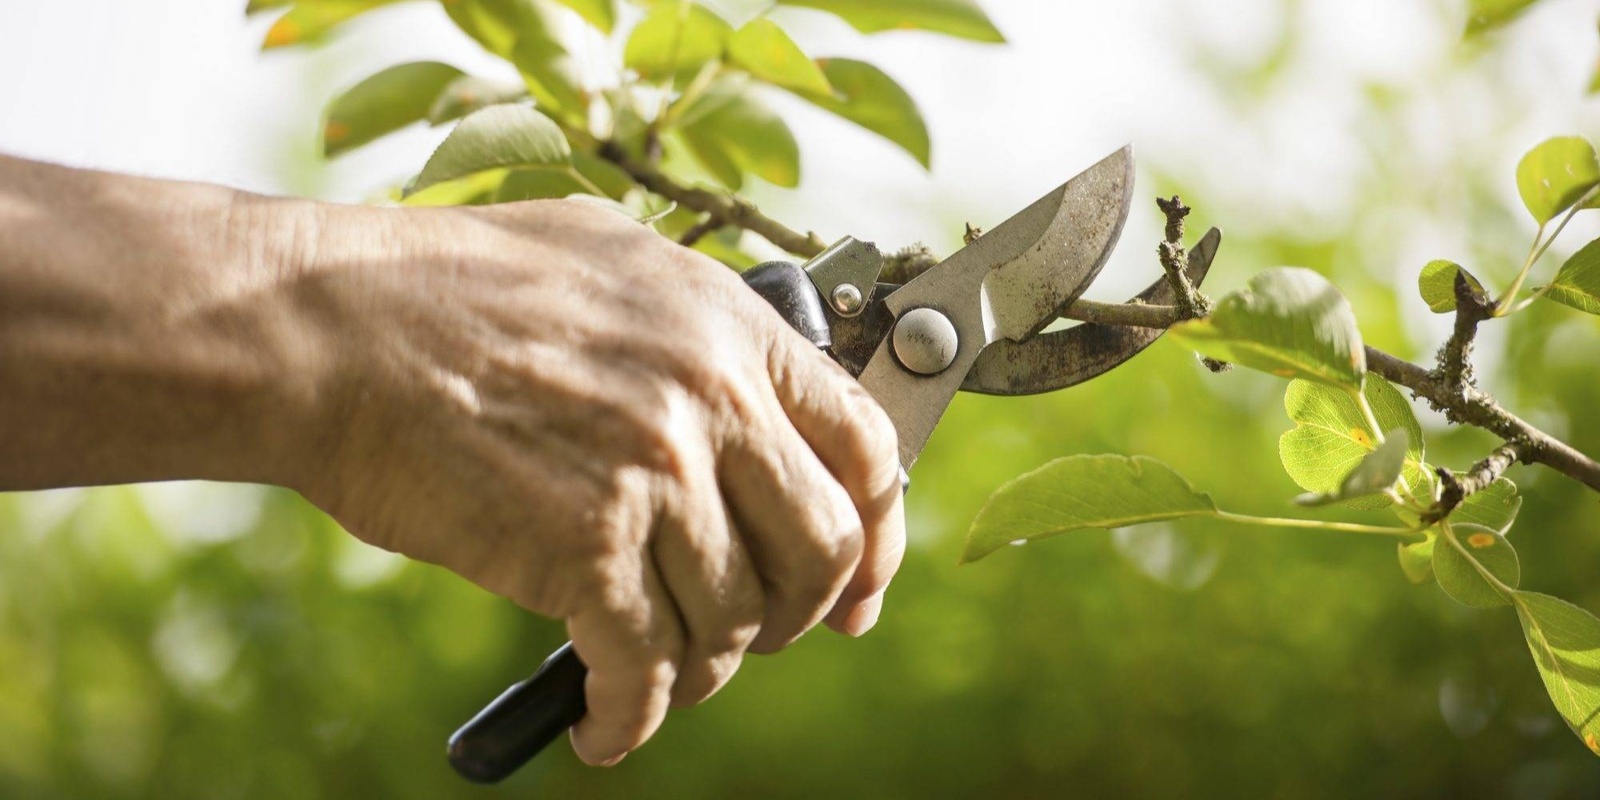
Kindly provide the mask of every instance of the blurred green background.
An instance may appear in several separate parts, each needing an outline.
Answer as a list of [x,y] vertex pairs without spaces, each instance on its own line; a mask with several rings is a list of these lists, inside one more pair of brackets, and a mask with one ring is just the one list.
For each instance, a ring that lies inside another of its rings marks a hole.
[[[1196,521],[1058,538],[955,567],[966,525],[998,484],[1063,453],[1143,453],[1166,461],[1233,510],[1281,516],[1298,490],[1276,462],[1283,382],[1254,372],[1209,376],[1190,355],[1164,341],[1110,376],[1056,395],[1029,399],[959,398],[916,468],[909,504],[912,546],[877,629],[857,642],[820,630],[779,656],[748,658],[736,681],[703,707],[674,713],[654,741],[612,770],[586,769],[561,745],[499,788],[468,787],[443,761],[444,736],[563,639],[562,630],[435,568],[411,564],[356,543],[293,493],[263,487],[186,484],[0,495],[0,798],[947,797],[1472,797],[1544,800],[1600,797],[1600,765],[1552,712],[1510,610],[1472,611],[1405,581],[1385,540]],[[1193,231],[1215,223],[1228,231],[1209,289],[1218,294],[1270,265],[1297,264],[1326,273],[1350,295],[1369,343],[1415,359],[1426,359],[1447,327],[1414,295],[1415,272],[1432,257],[1456,258],[1497,286],[1512,276],[1533,231],[1516,202],[1510,170],[1523,149],[1595,118],[1582,90],[1593,55],[1593,3],[1551,2],[1531,21],[1488,44],[1456,45],[1463,10],[1455,3],[1407,2],[1408,28],[1379,31],[1412,55],[1401,70],[1362,68],[1363,3],[1332,36],[1317,23],[1331,2],[1219,3],[1255,31],[1245,46],[1216,38],[1231,22],[1175,1],[1129,3],[1141,13],[1183,18],[1147,52],[1187,78],[1186,95],[1123,126],[1083,133],[1087,153],[1120,136],[1144,147],[1141,203],[1104,298],[1154,278],[1154,193],[1181,193],[1196,209]],[[1489,330],[1480,351],[1482,382],[1511,407],[1590,454],[1600,451],[1600,320],[1543,304]],[[1516,467],[1527,500],[1513,534],[1524,557],[1524,585],[1600,611],[1600,498],[1554,472]],[[911,224],[884,205],[834,211],[838,177],[860,167],[825,158],[798,194],[760,187],[755,196],[772,215],[837,236],[846,212],[867,236],[880,213],[891,232],[925,224],[936,250],[955,248],[961,219],[994,222],[1032,189],[1000,201],[943,194],[931,208],[901,174],[856,176],[867,196],[916,212]],[[339,53],[310,58],[299,91],[277,102],[304,132],[268,159],[286,187],[337,196],[365,191],[308,155],[316,106],[357,73]],[[1036,107],[1011,107],[1002,121],[990,106],[961,129],[930,113],[935,141],[956,154],[935,167],[968,183],[1062,179],[1089,161],[1076,151],[1034,159],[1049,176],[1020,175],[1015,161],[977,162],[969,139],[1035,123]],[[1461,468],[1488,452],[1495,439],[1424,415],[1431,461]],[[988,3],[1016,52],[1037,53],[1052,36],[1029,21],[1043,3]],[[968,52],[965,44],[888,45],[910,79],[916,53]],[[1049,118],[1048,136],[1077,136],[1069,119],[1101,110],[1079,105]],[[913,92],[936,109],[959,108],[931,78]],[[1553,253],[1558,259],[1597,232],[1582,219]],[[1034,93],[1047,74],[1016,75]],[[1093,21],[1059,35],[1095,37]],[[1341,143],[1338,152],[1318,152],[1318,136]],[[389,160],[395,175],[420,164]],[[1338,182],[1306,180],[1334,168]]]

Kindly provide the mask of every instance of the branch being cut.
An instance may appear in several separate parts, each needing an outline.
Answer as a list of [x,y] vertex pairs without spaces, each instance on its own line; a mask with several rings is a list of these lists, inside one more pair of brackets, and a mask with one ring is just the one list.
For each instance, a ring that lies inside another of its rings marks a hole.
[[[1537,428],[1501,407],[1492,396],[1472,386],[1453,385],[1422,367],[1369,346],[1365,350],[1368,369],[1394,383],[1405,386],[1452,422],[1482,428],[1517,446],[1520,460],[1529,463],[1541,463],[1569,476],[1596,491],[1600,491],[1600,463],[1569,445]],[[1061,315],[1066,319],[1164,329],[1185,319],[1177,307],[1133,304],[1109,304],[1080,300]]]
[[1166,219],[1164,240],[1158,245],[1158,257],[1176,298],[1175,305],[1184,318],[1196,318],[1209,315],[1213,309],[1210,300],[1198,291],[1189,278],[1187,272],[1187,252],[1184,245],[1185,218],[1192,210],[1181,201],[1180,196],[1174,195],[1170,200],[1158,197],[1156,202]]
[[[1520,461],[1544,464],[1600,492],[1600,463],[1505,410],[1490,396],[1470,384],[1470,371],[1436,373],[1369,346],[1365,349],[1369,369],[1392,382],[1405,386],[1452,422],[1482,428],[1517,446]],[[694,210],[760,235],[789,252],[809,258],[825,249],[825,242],[815,233],[801,234],[760,213],[752,204],[736,197],[681,185],[652,165],[637,159],[612,143],[600,143],[598,154],[625,170],[647,189]],[[1106,304],[1080,298],[1060,316],[1066,319],[1164,329],[1195,316],[1196,305],[1181,307],[1135,304]],[[1167,266],[1168,256],[1181,252],[1183,218],[1189,212],[1177,198],[1159,201],[1168,220],[1166,240],[1159,251],[1170,279],[1175,270]],[[1457,330],[1463,366],[1477,322],[1466,322],[1458,312]],[[907,258],[919,269],[926,269],[926,259]],[[1191,304],[1204,303],[1203,296],[1189,298]],[[1176,286],[1180,299],[1186,296],[1182,286]],[[1457,357],[1451,353],[1445,361],[1453,363]],[[1198,295],[1191,283],[1187,293]],[[1167,247],[1175,238],[1177,250]],[[1181,267],[1175,273],[1184,278]]]

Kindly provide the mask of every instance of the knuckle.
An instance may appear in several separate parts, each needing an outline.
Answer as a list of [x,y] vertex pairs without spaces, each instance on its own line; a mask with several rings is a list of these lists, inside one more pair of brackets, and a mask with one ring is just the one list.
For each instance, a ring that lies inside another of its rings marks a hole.
[[853,423],[850,427],[849,440],[852,456],[864,467],[870,468],[898,462],[898,439],[896,431],[887,414],[877,402],[863,390],[858,389],[850,393],[849,400]]
[[823,602],[843,580],[859,560],[863,547],[863,537],[859,524],[843,527],[819,527],[797,542],[793,558],[785,577],[778,581],[779,587],[791,598],[807,604]]

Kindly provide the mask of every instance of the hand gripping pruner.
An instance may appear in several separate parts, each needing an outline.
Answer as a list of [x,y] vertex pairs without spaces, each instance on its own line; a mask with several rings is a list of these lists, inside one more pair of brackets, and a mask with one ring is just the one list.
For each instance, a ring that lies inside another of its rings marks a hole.
[[[1134,356],[1160,336],[1162,330],[1088,323],[1049,332],[1041,332],[1083,293],[1105,264],[1120,235],[1132,201],[1133,151],[1125,146],[903,285],[878,282],[885,260],[874,245],[846,237],[803,265],[772,261],[744,272],[746,283],[770,302],[796,329],[847,369],[887,411],[897,429],[901,466],[909,471],[957,391],[1022,396],[1070,387],[1104,373]],[[451,764],[467,779],[488,784],[506,778],[584,716],[585,668],[569,643],[554,652],[532,676],[508,689],[450,737],[448,753]],[[1196,286],[1205,278],[1222,236],[1213,228],[1190,253],[1186,274]],[[1173,301],[1172,285],[1163,277],[1132,301],[1167,305]]]

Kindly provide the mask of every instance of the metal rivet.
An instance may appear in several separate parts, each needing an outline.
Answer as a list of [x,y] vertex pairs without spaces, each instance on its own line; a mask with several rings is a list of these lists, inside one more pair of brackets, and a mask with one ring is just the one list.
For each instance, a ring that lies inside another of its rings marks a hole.
[[863,303],[863,297],[861,291],[854,285],[846,283],[835,287],[831,294],[831,301],[834,308],[838,313],[848,316],[859,312]]
[[892,342],[895,354],[907,370],[924,375],[935,375],[947,369],[955,360],[959,343],[957,331],[949,319],[937,310],[930,308],[917,308],[904,313],[898,320],[894,329]]

